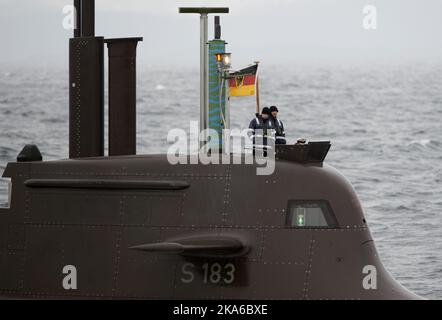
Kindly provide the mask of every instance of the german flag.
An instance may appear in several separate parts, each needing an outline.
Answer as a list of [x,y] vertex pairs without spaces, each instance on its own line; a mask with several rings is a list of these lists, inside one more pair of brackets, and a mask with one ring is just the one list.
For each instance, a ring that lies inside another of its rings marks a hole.
[[229,91],[231,96],[251,96],[255,95],[255,91],[256,83],[257,78],[258,64],[239,70],[230,74],[230,81],[229,83],[230,87]]

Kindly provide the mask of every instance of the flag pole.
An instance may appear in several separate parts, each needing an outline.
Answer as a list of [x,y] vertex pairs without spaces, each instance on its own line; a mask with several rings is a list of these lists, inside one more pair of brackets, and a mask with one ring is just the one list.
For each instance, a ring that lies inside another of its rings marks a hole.
[[[259,114],[260,112],[260,99],[259,82],[259,69],[258,67],[256,78],[256,114]],[[260,62],[259,61],[255,61],[255,64],[259,65]]]

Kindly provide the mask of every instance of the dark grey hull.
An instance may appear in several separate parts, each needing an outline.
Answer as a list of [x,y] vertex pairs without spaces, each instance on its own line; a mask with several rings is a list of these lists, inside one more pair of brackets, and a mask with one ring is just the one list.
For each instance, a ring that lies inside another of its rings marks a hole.
[[[133,299],[414,299],[419,298],[401,287],[384,268],[379,258],[357,197],[349,182],[329,165],[306,165],[277,160],[275,173],[270,176],[257,176],[255,165],[170,165],[164,156],[135,156],[47,162],[10,163],[3,176],[12,178],[13,191],[11,209],[0,209],[0,296],[13,298],[102,299],[128,298]],[[321,199],[328,201],[337,219],[337,225],[332,228],[291,228],[286,226],[288,200]],[[185,249],[173,253],[170,243],[200,238],[210,241],[225,238],[240,242],[247,250],[231,255],[217,251],[212,256],[203,250],[187,245],[194,254],[186,254]],[[77,289],[67,289],[63,286],[64,266],[75,266],[77,274]],[[365,289],[363,268],[368,265],[376,268],[376,288]],[[147,251],[132,248],[147,244]],[[132,181],[133,188],[124,187],[126,181]]]

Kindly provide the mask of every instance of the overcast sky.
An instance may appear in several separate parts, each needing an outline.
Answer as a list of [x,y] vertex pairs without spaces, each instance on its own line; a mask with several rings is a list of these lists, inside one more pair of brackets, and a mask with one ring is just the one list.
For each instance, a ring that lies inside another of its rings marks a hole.
[[[204,0],[96,0],[97,12],[96,34],[109,37],[143,36],[145,40],[139,48],[139,61],[143,64],[148,63],[158,65],[185,63],[197,66],[199,57],[199,23],[197,15],[179,15],[177,7],[182,6],[230,6],[231,14],[222,16],[223,38],[229,42],[228,51],[232,52],[235,66],[258,60],[271,64],[304,61],[387,61],[420,60],[442,60],[442,0]],[[65,0],[0,0],[0,62],[27,64],[67,64],[68,37],[73,33],[62,28],[63,7],[73,2]],[[376,5],[378,13],[377,30],[366,31],[362,27],[363,7],[370,4]],[[210,20],[210,39],[213,34],[213,16]]]

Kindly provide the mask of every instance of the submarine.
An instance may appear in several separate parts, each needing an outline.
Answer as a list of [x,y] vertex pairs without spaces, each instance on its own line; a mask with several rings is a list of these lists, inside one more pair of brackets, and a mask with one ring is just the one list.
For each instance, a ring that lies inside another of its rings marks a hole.
[[[95,36],[95,4],[93,0],[75,0],[76,28],[69,44],[69,158],[55,161],[44,161],[37,145],[26,145],[15,161],[8,163],[2,177],[10,181],[8,208],[0,208],[0,297],[6,299],[81,299],[292,300],[332,300],[421,299],[397,282],[382,265],[355,189],[346,178],[325,161],[332,143],[326,141],[281,145],[276,145],[274,173],[270,175],[256,175],[257,165],[236,164],[243,154],[229,154],[230,164],[193,164],[171,165],[165,154],[153,155],[136,155],[136,50],[141,38],[107,39]],[[182,8],[181,13],[200,13],[202,36],[202,71],[209,63],[206,37],[208,15],[212,13],[228,13],[225,8]],[[109,155],[104,155],[104,54],[107,45],[109,59]],[[202,108],[208,97],[207,72],[201,72]],[[207,109],[203,110],[200,125],[208,125]]]

